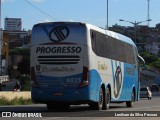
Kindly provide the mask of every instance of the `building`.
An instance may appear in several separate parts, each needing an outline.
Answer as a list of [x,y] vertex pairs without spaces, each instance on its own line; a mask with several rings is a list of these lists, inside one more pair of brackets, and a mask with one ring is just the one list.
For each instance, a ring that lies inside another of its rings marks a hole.
[[3,32],[8,34],[9,39],[8,42],[9,49],[13,49],[19,47],[21,47],[25,45],[30,44],[31,34],[31,32],[29,31],[6,31],[4,30]]
[[9,46],[8,42],[9,38],[8,33],[4,33],[3,31],[3,40],[2,45],[1,58],[1,63],[2,61],[1,66],[2,64],[1,69],[1,75],[7,75],[8,74],[7,70],[8,66],[8,59],[9,53],[9,49],[8,44]]
[[22,29],[22,23],[21,18],[5,18],[5,23],[4,30],[11,31],[21,31]]
[[[2,51],[2,70],[0,70],[0,73],[3,75],[8,74],[6,73],[10,73],[9,74],[11,78],[11,74],[12,72],[13,78],[17,73],[18,75],[17,69],[16,71],[18,63],[21,61],[22,57],[23,56],[17,55],[9,56],[9,50],[19,47],[18,48],[24,47],[22,46],[26,46],[30,44],[31,36],[31,31],[8,31],[4,30],[3,33]],[[7,69],[11,69],[8,71],[11,71],[9,72],[7,72]],[[14,68],[12,69],[10,68]]]
[[116,25],[112,25],[112,27],[109,27],[109,30],[117,32],[123,34],[125,34],[127,27],[118,25],[119,24],[114,24]]
[[160,56],[160,42],[152,41],[151,42],[147,42],[145,46],[146,51],[150,53],[155,55]]

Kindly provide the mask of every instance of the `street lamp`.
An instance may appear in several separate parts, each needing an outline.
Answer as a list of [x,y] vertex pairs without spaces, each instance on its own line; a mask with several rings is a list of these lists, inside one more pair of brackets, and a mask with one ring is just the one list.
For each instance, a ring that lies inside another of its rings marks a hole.
[[128,21],[121,19],[118,20],[121,21],[122,21],[130,23],[134,25],[135,31],[135,43],[136,45],[136,40],[137,34],[136,36],[137,29],[137,25],[143,22],[147,22],[148,20],[148,22],[152,20],[150,19],[144,21],[136,22],[137,21],[134,22]]

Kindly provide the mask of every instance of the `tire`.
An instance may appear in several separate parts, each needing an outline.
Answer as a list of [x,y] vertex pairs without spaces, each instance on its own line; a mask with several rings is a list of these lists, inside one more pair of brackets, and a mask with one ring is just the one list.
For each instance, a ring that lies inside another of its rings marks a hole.
[[90,108],[96,110],[102,110],[104,105],[104,90],[103,92],[102,87],[99,92],[99,98],[98,102],[93,102],[89,103]]
[[97,104],[98,110],[102,110],[103,109],[104,101],[104,92],[101,87],[99,94],[99,100]]
[[110,90],[107,88],[106,90],[104,103],[103,108],[103,110],[105,110],[109,109],[110,99]]
[[133,103],[135,99],[135,95],[133,91],[132,92],[131,97],[131,101],[127,101],[126,104],[126,106],[130,108],[131,107],[133,107]]

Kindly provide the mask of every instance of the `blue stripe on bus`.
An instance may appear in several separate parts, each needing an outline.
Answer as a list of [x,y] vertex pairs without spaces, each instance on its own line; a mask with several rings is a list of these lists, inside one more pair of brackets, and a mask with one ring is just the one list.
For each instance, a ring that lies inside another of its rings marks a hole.
[[[52,84],[49,89],[45,88],[42,87],[41,89],[36,88],[32,88],[32,95],[33,99],[46,100],[46,101],[53,100],[63,101],[61,100],[68,101],[78,101],[76,100],[84,101],[86,100],[93,101],[97,102],[99,98],[99,90],[101,86],[101,83],[106,83],[101,77],[99,72],[98,71],[93,69],[89,71],[90,79],[89,83],[90,82],[89,86],[81,88],[77,87],[78,86],[67,88],[63,87],[59,87],[56,85]],[[126,68],[133,68],[133,66],[129,64],[124,64],[124,76],[123,74],[124,79],[122,87],[122,91],[120,97],[116,100],[112,98],[111,100],[116,102],[117,101],[125,101],[130,100],[130,96],[131,92],[130,88],[133,87],[133,83],[133,79],[136,79],[135,75],[128,75],[127,71],[126,73]],[[65,81],[66,77],[53,77],[41,76],[40,85],[43,81],[43,84],[47,83],[50,81],[51,84],[53,80],[58,81]],[[109,81],[113,81],[112,83],[114,83],[114,68],[113,62],[111,59],[112,73],[113,74],[112,76],[113,78]],[[67,76],[71,78],[74,77],[78,77],[83,75],[81,74],[83,73],[72,76]],[[111,91],[114,89],[112,84],[111,85]],[[137,81],[134,85],[135,86],[137,86]],[[53,95],[57,93],[57,97],[56,95]],[[122,65],[121,63],[120,66]],[[62,96],[61,94],[62,92]],[[135,71],[136,73],[136,70]],[[63,85],[63,82],[62,83]],[[64,83],[65,85],[65,82]],[[47,93],[49,94],[46,94]]]

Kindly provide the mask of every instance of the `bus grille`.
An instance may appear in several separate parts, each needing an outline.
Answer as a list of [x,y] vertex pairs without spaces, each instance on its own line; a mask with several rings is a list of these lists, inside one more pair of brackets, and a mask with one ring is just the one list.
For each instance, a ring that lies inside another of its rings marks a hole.
[[51,64],[54,65],[52,64],[56,65],[69,64],[77,64],[79,62],[80,58],[79,56],[38,56],[38,60],[40,64]]

